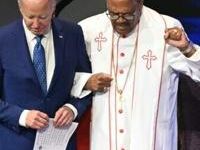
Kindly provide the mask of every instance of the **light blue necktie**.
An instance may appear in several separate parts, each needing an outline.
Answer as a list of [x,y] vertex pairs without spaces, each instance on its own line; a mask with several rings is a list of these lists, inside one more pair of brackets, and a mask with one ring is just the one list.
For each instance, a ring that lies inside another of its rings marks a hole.
[[43,37],[44,36],[36,36],[35,38],[37,42],[36,43],[35,48],[34,46],[33,57],[33,62],[37,76],[41,87],[45,95],[47,94],[47,88],[46,73],[46,69],[45,54],[44,47],[42,45],[41,41]]

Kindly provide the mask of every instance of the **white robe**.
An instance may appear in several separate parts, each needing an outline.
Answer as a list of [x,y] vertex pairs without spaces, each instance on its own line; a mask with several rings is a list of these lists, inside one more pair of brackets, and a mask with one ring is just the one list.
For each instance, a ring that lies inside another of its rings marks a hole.
[[[132,66],[123,94],[123,103],[119,102],[116,92],[116,84],[113,80],[110,90],[105,93],[95,93],[93,100],[91,126],[90,149],[93,150],[177,150],[177,96],[178,72],[183,72],[196,80],[200,80],[200,60],[193,57],[189,59],[183,56],[179,50],[166,44],[166,51],[164,51],[165,42],[164,39],[164,32],[165,28],[177,26],[182,27],[179,21],[168,16],[161,15],[154,11],[144,6],[143,11],[139,25],[139,35],[138,42],[137,57]],[[105,13],[104,13],[86,19],[80,22],[80,24],[83,30],[87,48],[87,51],[91,61],[93,74],[101,72],[111,74],[114,79],[113,68],[111,64],[112,26],[110,21],[107,17]],[[127,75],[135,45],[136,35],[137,35],[135,29],[128,37],[120,40],[119,45],[118,66],[119,70],[117,73],[118,80],[117,81],[119,87],[123,88]],[[147,65],[147,59],[145,59],[148,53],[152,55],[152,59]],[[115,33],[114,47],[115,59],[116,61],[116,40],[117,34]],[[101,35],[102,40],[101,45],[98,45],[98,39]],[[119,112],[122,106],[123,112]],[[197,45],[196,49],[200,49]]]

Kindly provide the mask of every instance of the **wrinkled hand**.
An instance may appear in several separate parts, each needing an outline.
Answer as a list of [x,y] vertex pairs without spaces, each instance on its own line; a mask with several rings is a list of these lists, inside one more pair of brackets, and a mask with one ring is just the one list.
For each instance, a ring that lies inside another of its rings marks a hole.
[[26,126],[33,129],[41,129],[47,126],[48,125],[48,121],[49,119],[48,115],[44,113],[37,110],[30,110],[30,111],[27,116],[26,119]]
[[66,106],[64,106],[60,108],[59,109],[56,113],[54,118],[53,123],[55,127],[62,127],[68,125],[70,125],[72,122],[74,118],[74,114],[72,110],[68,107]]
[[111,81],[113,80],[111,76],[108,74],[102,73],[98,73],[93,75],[88,79],[88,80],[85,86],[85,89],[90,90],[94,92],[105,92],[106,89],[111,86]]
[[166,41],[168,44],[178,48],[182,51],[183,51],[188,48],[189,44],[189,42],[185,33],[186,32],[182,31],[184,30],[178,27],[172,27],[174,28],[169,28],[165,30],[165,34],[164,37]]

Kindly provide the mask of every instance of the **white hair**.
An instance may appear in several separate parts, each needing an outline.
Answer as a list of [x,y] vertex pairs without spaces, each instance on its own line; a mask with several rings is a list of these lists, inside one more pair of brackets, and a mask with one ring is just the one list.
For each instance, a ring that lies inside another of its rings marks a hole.
[[[50,0],[52,1],[52,5],[54,9],[56,6],[57,0]],[[21,6],[23,0],[16,0],[18,1],[18,5]]]

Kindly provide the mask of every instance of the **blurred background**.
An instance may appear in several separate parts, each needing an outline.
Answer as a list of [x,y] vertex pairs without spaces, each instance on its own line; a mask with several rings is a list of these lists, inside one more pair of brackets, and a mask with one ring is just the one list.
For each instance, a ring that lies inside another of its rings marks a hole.
[[[191,40],[199,44],[200,44],[200,10],[200,0],[144,0],[144,4],[162,13],[178,18],[182,23]],[[87,17],[104,11],[105,9],[105,0],[57,0],[58,5],[57,14],[59,14],[58,17],[63,18],[63,19],[72,21],[77,22]],[[0,3],[0,26],[4,25],[14,20],[20,16],[18,9],[17,2],[17,0],[1,0]]]

